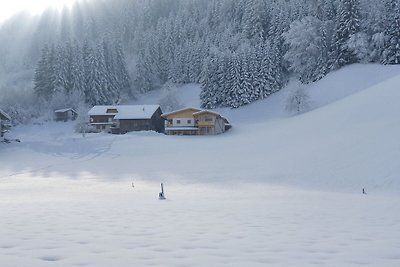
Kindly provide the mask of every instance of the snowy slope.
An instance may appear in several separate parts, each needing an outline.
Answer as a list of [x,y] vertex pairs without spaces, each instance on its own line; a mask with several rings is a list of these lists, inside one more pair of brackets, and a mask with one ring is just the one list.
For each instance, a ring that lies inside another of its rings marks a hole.
[[[334,73],[307,88],[314,102],[312,111],[296,116],[289,116],[282,107],[288,88],[269,98],[236,110],[219,109],[233,124],[232,130],[223,135],[210,137],[191,137],[167,136],[151,132],[131,133],[126,135],[88,134],[84,137],[73,132],[73,123],[51,123],[16,127],[11,136],[21,138],[22,143],[0,144],[0,212],[3,216],[0,222],[0,266],[203,266],[358,266],[373,266],[394,267],[400,265],[399,220],[400,160],[400,89],[400,68],[369,65],[356,65]],[[199,88],[195,84],[182,87],[182,100],[189,106],[197,106]],[[138,100],[142,104],[154,104],[160,95],[154,92]],[[167,201],[158,201],[159,182],[165,182]],[[368,195],[361,195],[361,188],[366,188]]]
[[[121,136],[91,134],[84,138],[73,133],[72,124],[58,123],[50,123],[15,129],[13,134],[25,142],[2,148],[2,169],[5,174],[9,174],[22,167],[14,158],[26,158],[25,171],[47,175],[52,172],[59,172],[75,176],[82,172],[90,172],[100,176],[99,179],[124,179],[134,176],[157,181],[161,178],[167,181],[211,182],[242,181],[275,183],[337,191],[357,191],[363,187],[371,187],[375,190],[399,192],[400,183],[396,176],[399,172],[398,164],[399,152],[399,117],[399,106],[395,104],[400,92],[397,87],[400,75],[378,83],[383,79],[400,73],[400,68],[358,65],[335,73],[327,77],[331,84],[329,89],[324,80],[309,88],[311,97],[317,100],[313,110],[305,114],[290,118],[279,103],[284,102],[285,90],[267,99],[237,110],[223,109],[219,110],[233,123],[233,129],[226,134],[214,137],[179,137],[159,135],[155,133],[133,133]],[[376,77],[369,78],[370,84],[379,83],[363,91],[355,85],[365,71],[368,75],[373,72],[379,73]],[[184,99],[193,105],[199,91],[193,90],[192,96],[188,92],[194,85],[180,89],[185,90]],[[331,90],[324,101],[320,99],[322,90]],[[344,92],[342,82],[347,78],[350,90]],[[151,104],[150,96],[146,96],[148,102],[142,104]],[[336,80],[340,81],[337,88],[333,85]],[[330,104],[323,106],[329,100],[334,101]],[[154,103],[157,95],[152,95]],[[338,90],[336,96],[333,90]],[[269,106],[273,100],[277,101]]]

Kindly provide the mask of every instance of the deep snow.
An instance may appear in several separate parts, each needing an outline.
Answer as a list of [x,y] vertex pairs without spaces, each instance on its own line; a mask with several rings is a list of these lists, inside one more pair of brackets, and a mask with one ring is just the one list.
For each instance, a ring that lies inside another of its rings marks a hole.
[[[10,137],[20,138],[22,143],[0,144],[0,261],[2,266],[202,266],[373,266],[400,266],[400,215],[399,211],[400,169],[400,109],[399,100],[400,68],[392,66],[354,65],[334,73],[307,88],[313,102],[311,111],[297,116],[289,116],[283,108],[287,93],[294,84],[269,98],[236,110],[218,109],[233,123],[233,128],[224,135],[209,137],[187,137],[169,136],[148,132],[123,135],[89,134],[84,137],[73,132],[73,123],[48,123],[16,127]],[[198,106],[199,86],[189,85],[180,88],[181,101],[188,106]],[[157,104],[159,96],[154,92],[137,100],[142,104]],[[158,201],[159,182],[165,182],[167,201]],[[366,188],[368,195],[361,195],[362,188]]]

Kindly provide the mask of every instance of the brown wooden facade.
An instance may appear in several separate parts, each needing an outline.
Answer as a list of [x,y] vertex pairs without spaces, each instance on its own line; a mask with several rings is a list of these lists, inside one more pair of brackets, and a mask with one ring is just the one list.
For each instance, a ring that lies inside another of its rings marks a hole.
[[128,132],[137,131],[155,131],[160,133],[164,133],[165,128],[164,119],[161,117],[162,113],[161,108],[158,108],[155,112],[150,119],[117,119],[115,125],[111,129],[112,133],[119,134],[123,134]]

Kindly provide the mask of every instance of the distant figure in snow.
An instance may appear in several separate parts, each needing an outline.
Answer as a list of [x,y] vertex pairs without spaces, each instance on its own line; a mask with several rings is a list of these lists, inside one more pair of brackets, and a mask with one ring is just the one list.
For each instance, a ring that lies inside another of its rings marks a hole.
[[363,194],[367,194],[365,190],[365,188],[363,188],[362,191]]
[[134,183],[132,181],[132,186],[134,189]]
[[161,192],[159,194],[159,199],[161,200],[165,200],[166,199],[164,193],[163,187],[163,183],[161,183]]

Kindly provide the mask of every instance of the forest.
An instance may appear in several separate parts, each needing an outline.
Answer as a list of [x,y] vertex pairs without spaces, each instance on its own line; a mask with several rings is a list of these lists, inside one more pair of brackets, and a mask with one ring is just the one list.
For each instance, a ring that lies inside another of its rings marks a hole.
[[39,16],[20,13],[0,25],[0,106],[12,116],[16,122],[23,123],[55,108],[91,106],[98,104],[110,104],[127,103],[137,95],[160,88],[166,83],[179,85],[189,83],[201,84],[200,98],[204,108],[228,107],[236,108],[267,97],[285,86],[290,79],[294,78],[305,84],[317,81],[330,72],[354,63],[400,64],[400,0],[164,0],[83,0],[61,11],[49,9]]

